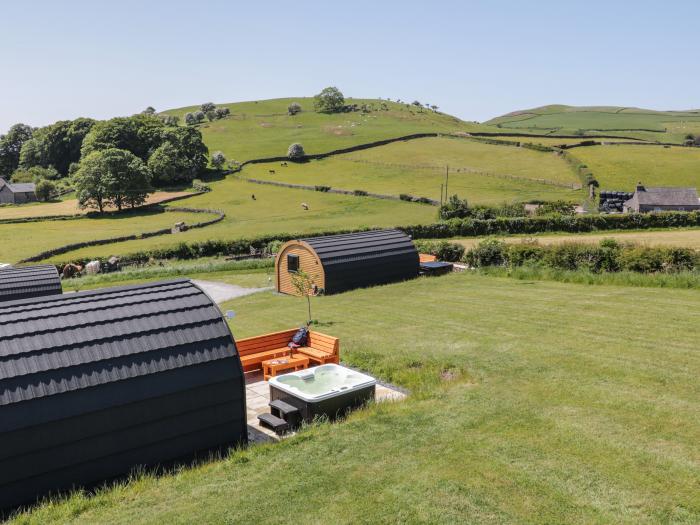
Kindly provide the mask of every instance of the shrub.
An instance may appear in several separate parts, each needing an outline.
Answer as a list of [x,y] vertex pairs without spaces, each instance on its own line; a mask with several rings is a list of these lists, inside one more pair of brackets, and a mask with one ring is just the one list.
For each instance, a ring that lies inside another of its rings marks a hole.
[[500,266],[504,265],[507,259],[507,255],[508,247],[505,243],[496,239],[486,239],[470,250],[465,253],[463,260],[468,264],[473,267],[496,266]]
[[206,184],[199,179],[194,179],[192,182],[192,187],[195,191],[200,192],[207,192],[211,191],[211,190],[210,186]]
[[419,240],[414,243],[419,252],[433,255],[442,261],[457,262],[461,261],[465,251],[465,247],[457,243],[451,243],[447,241],[439,241]]
[[415,197],[417,198],[413,198],[413,201],[418,203],[427,204],[431,204],[433,203],[432,199],[430,199],[426,197]]
[[536,211],[536,215],[540,216],[553,214],[556,213],[563,215],[575,215],[575,205],[569,202],[558,200],[556,201],[550,201],[544,202],[538,207]]
[[357,189],[353,191],[353,195],[358,196],[367,196],[368,194],[368,192],[364,190],[361,190]]
[[44,179],[37,183],[35,189],[35,193],[38,199],[45,202],[49,201],[56,192],[56,187],[54,183],[49,180]]
[[226,162],[226,158],[222,151],[215,151],[211,156],[211,164],[215,169],[220,170]]
[[288,149],[287,156],[290,160],[295,161],[301,160],[305,157],[305,153],[302,144],[298,143],[292,143]]
[[400,200],[412,202],[413,201],[413,197],[411,195],[402,193],[402,194],[399,195]]
[[466,199],[460,199],[456,194],[451,196],[449,200],[439,208],[439,217],[444,220],[455,218],[464,218],[469,216],[469,207]]
[[331,188],[330,186],[316,185],[315,187],[315,191],[324,192],[328,192]]
[[515,267],[540,263],[544,256],[546,249],[535,242],[524,242],[517,244],[513,244],[508,247],[507,257],[507,261],[510,266]]
[[291,116],[295,115],[301,112],[302,108],[300,104],[296,102],[293,102],[289,104],[288,109],[288,114]]

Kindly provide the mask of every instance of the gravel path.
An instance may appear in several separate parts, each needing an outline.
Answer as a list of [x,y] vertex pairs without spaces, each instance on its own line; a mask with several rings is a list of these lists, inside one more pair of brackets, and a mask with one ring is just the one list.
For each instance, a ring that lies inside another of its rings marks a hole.
[[214,300],[218,304],[222,303],[229,300],[264,291],[273,289],[269,287],[259,288],[248,288],[215,281],[199,280],[192,280],[193,283],[198,286]]

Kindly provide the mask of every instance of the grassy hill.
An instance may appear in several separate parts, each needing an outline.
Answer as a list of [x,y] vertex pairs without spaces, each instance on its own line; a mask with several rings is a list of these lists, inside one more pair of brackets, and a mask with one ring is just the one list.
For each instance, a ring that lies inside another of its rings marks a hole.
[[445,181],[445,166],[450,166],[448,194],[457,194],[476,204],[494,204],[535,199],[552,200],[561,199],[579,201],[585,197],[582,191],[570,188],[581,183],[566,163],[555,155],[527,149],[486,144],[462,138],[441,137],[412,140],[300,164],[289,164],[286,168],[275,164],[259,164],[247,166],[241,174],[246,177],[308,185],[325,185],[349,190],[360,189],[372,192],[395,195],[403,193],[440,200],[441,186]]
[[700,110],[680,111],[658,111],[626,107],[579,107],[560,105],[552,105],[531,109],[512,112],[483,123],[504,131],[509,130],[523,132],[561,134],[583,133],[587,135],[605,134],[630,136],[648,140],[681,143],[687,133],[700,133]]
[[[231,116],[225,119],[199,125],[210,151],[220,150],[230,159],[241,161],[257,158],[286,155],[288,146],[296,142],[302,143],[307,153],[318,153],[374,141],[422,132],[445,132],[468,131],[480,127],[472,123],[466,123],[456,117],[409,105],[375,99],[346,99],[347,104],[367,105],[375,109],[366,113],[359,111],[335,114],[317,114],[313,108],[313,98],[299,97],[217,105],[231,109]],[[183,122],[185,113],[198,110],[198,106],[169,110],[163,113],[179,116]],[[291,102],[298,102],[302,107],[302,112],[293,116],[288,116],[287,107]]]
[[[326,331],[342,338],[342,359],[412,391],[407,401],[371,406],[339,424],[320,424],[276,445],[255,446],[207,464],[161,477],[145,476],[89,498],[83,495],[46,505],[16,519],[14,523],[280,523],[288,521],[292,507],[294,523],[484,523],[697,523],[700,519],[700,495],[697,491],[700,423],[699,357],[697,345],[700,331],[695,314],[700,306],[698,291],[582,285],[494,278],[465,273],[355,291],[314,299],[314,313]],[[238,314],[230,323],[239,338],[298,325],[305,313],[301,299],[264,292],[222,305]]]

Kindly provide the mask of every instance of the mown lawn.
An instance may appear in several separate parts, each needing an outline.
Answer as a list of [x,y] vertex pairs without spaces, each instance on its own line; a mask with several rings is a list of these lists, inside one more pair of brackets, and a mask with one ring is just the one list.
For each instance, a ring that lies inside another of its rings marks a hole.
[[[313,108],[313,98],[301,97],[244,102],[218,105],[230,108],[231,116],[225,119],[203,124],[200,127],[205,141],[211,152],[219,150],[225,153],[227,158],[242,161],[258,158],[286,155],[288,146],[296,142],[302,143],[307,153],[318,153],[384,139],[422,132],[445,132],[466,131],[479,128],[477,124],[464,122],[452,116],[393,102],[370,99],[347,99],[346,104],[373,104],[376,110],[365,114],[359,111],[335,114],[316,113]],[[200,107],[191,107],[169,110],[164,113],[180,116],[182,123],[186,112],[195,111]],[[292,101],[302,105],[302,112],[294,116],[288,116],[287,107]],[[386,103],[388,110],[379,110],[381,103]]]
[[[212,192],[177,202],[172,205],[196,208],[221,209],[227,214],[225,220],[209,227],[171,235],[87,248],[61,255],[51,260],[65,261],[74,258],[107,257],[111,255],[132,253],[137,251],[174,246],[181,242],[192,242],[210,239],[227,239],[248,238],[272,234],[289,233],[311,234],[318,232],[361,227],[389,227],[398,225],[434,222],[437,218],[437,207],[398,201],[382,200],[364,197],[347,196],[253,184],[228,176],[227,178],[210,184]],[[302,209],[301,203],[308,204],[309,210]]]
[[[115,237],[153,231],[169,227],[180,221],[192,224],[213,218],[212,214],[200,214],[181,212],[156,212],[149,209],[122,214],[109,214],[87,218],[7,224],[0,223],[0,262],[15,262],[47,250],[68,244],[91,240]],[[109,254],[114,254],[107,247],[103,247]]]
[[279,163],[251,165],[244,168],[241,176],[309,185],[322,185],[351,190],[359,189],[371,192],[394,195],[405,193],[440,200],[441,185],[445,182],[446,165],[450,167],[448,194],[457,194],[475,204],[494,204],[535,199],[552,200],[561,199],[581,201],[583,192],[542,182],[544,180],[557,184],[572,185],[580,182],[565,162],[552,154],[514,147],[491,145],[459,138],[426,138],[404,142],[300,164],[289,163],[283,168]]
[[[700,294],[696,291],[589,286],[492,278],[471,274],[457,274],[314,299],[314,313],[323,331],[340,336],[343,360],[413,390],[407,401],[370,407],[341,424],[315,426],[278,445],[254,447],[208,464],[158,478],[148,477],[92,497],[77,496],[18,518],[16,523],[288,523],[511,523],[697,523],[700,519],[700,444],[700,384],[697,380],[700,369],[698,312]],[[224,304],[238,313],[231,324],[237,338],[300,324],[306,307],[302,299],[263,293]]]
[[572,150],[572,154],[588,166],[600,184],[601,190],[627,191],[633,192],[638,181],[650,187],[664,186],[700,187],[700,149],[696,148],[676,147],[620,145],[622,146],[600,146],[580,148]]

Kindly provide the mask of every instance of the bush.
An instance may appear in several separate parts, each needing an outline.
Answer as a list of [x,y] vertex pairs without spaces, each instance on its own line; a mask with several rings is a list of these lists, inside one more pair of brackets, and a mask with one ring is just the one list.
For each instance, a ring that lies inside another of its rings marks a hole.
[[36,184],[35,191],[38,200],[45,202],[49,201],[53,196],[56,192],[56,187],[54,183],[49,180],[44,179],[40,181]]
[[364,190],[361,190],[357,189],[353,191],[353,195],[358,196],[367,196],[368,194],[368,192]]
[[452,262],[457,262],[461,261],[465,251],[465,247],[457,243],[451,243],[447,241],[426,241],[424,240],[415,242],[416,247],[419,252],[436,256],[438,260]]
[[287,154],[288,158],[293,161],[297,161],[302,160],[305,156],[305,152],[302,144],[298,143],[294,143],[289,146]]
[[508,247],[505,243],[496,239],[486,239],[464,254],[464,262],[473,267],[496,266],[501,266],[505,264],[507,260],[507,255]]
[[288,114],[291,116],[295,115],[301,112],[302,108],[300,104],[296,102],[293,102],[289,104],[288,109]]
[[315,191],[324,192],[328,192],[331,188],[330,186],[316,185],[315,187]]
[[402,193],[402,194],[399,195],[400,200],[412,202],[413,201],[413,197],[411,195]]
[[226,158],[222,151],[215,151],[211,156],[211,164],[215,169],[220,170],[226,162]]
[[518,244],[513,244],[508,247],[507,257],[507,261],[510,266],[515,267],[535,264],[541,262],[545,253],[545,248],[537,244],[537,242],[523,242]]
[[439,208],[439,217],[444,220],[455,218],[464,218],[469,216],[469,207],[466,199],[460,199],[456,194],[451,196],[449,200]]
[[553,214],[556,213],[563,215],[575,215],[575,205],[569,202],[558,200],[556,201],[550,201],[544,202],[538,207],[536,211],[536,215],[540,216]]
[[195,191],[200,192],[207,192],[211,191],[211,190],[210,186],[206,184],[202,181],[199,179],[194,179],[192,182],[192,187]]

